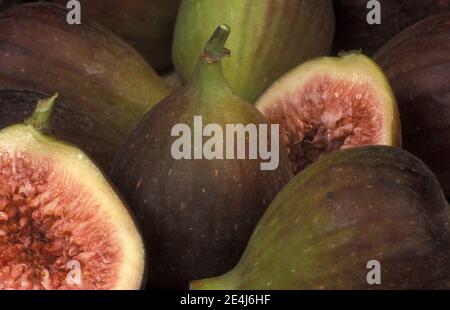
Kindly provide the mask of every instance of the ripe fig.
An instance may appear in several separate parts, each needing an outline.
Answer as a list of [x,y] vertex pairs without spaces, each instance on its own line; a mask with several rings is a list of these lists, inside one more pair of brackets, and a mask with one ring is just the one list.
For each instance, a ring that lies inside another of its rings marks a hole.
[[55,97],[44,100],[40,100],[32,117],[23,124],[13,125],[0,130],[0,289],[39,289],[43,290],[68,289],[139,289],[144,279],[145,253],[142,239],[128,210],[101,172],[85,154],[77,148],[47,135]]
[[450,210],[438,182],[432,172],[419,160],[403,150],[386,146],[367,146],[340,151],[326,156],[296,176],[277,196],[267,210],[254,232],[245,252],[237,266],[231,271],[220,277],[191,282],[191,289],[410,289],[450,289]]
[[[94,121],[89,117],[80,112],[72,102],[67,102],[63,100],[59,100],[58,104],[55,108],[54,115],[52,119],[52,134],[56,137],[60,139],[76,145],[83,145],[84,150],[89,154],[95,154],[97,158],[108,158],[112,155],[107,152],[111,147],[110,141],[105,141],[104,136],[109,133],[99,126],[95,125]],[[36,102],[47,97],[43,94],[29,91],[9,90],[0,90],[0,128],[2,128],[18,123],[31,116],[35,108]]]
[[[56,4],[36,3],[10,8],[0,14],[0,89],[13,90],[23,90],[47,94],[59,92],[63,101],[85,118],[89,125],[78,133],[89,137],[89,131],[95,128],[101,134],[96,141],[100,147],[91,154],[104,169],[109,169],[112,159],[123,140],[142,117],[155,103],[170,93],[162,81],[137,52],[117,36],[105,28],[89,19],[83,19],[81,25],[69,25],[66,20],[67,13],[63,7]],[[82,147],[91,142],[86,140],[79,145]]]
[[405,148],[423,160],[437,176],[446,194],[450,199],[450,70],[450,12],[433,16],[414,25],[392,39],[375,55],[375,59],[384,70],[391,83],[398,101],[402,125],[402,132]]
[[[234,144],[223,146],[216,144],[215,155],[196,155],[198,150],[205,150],[197,142],[196,118],[207,126],[211,125],[220,128],[209,136],[217,137],[219,129],[225,131],[226,125],[241,125],[247,128],[268,126],[267,122],[254,106],[235,95],[224,79],[221,66],[221,58],[229,53],[224,46],[230,30],[228,26],[220,25],[206,45],[199,61],[193,78],[188,85],[162,101],[149,111],[124,145],[112,170],[112,179],[124,195],[142,224],[151,263],[149,267],[149,287],[154,288],[188,288],[188,281],[198,277],[217,275],[232,267],[238,260],[258,220],[276,193],[287,183],[291,176],[285,155],[281,151],[278,169],[261,171],[262,157],[252,159],[247,156],[242,159],[236,156]],[[187,146],[182,147],[188,151],[188,157],[174,157],[173,149],[179,139],[174,134],[180,127],[189,129]],[[246,155],[256,140],[268,142],[273,150],[272,136],[265,138],[260,132],[255,135],[248,132],[238,140],[233,140],[240,145],[244,144]],[[226,139],[240,135],[234,131]],[[226,159],[220,155],[219,148],[227,155]],[[190,130],[193,126],[194,134],[192,141]],[[194,150],[194,159],[189,155]],[[203,136],[197,141],[204,142]]]
[[[119,35],[139,51],[152,67],[159,71],[169,68],[171,64],[171,49],[174,26],[177,12],[180,0],[83,0],[77,0],[80,2],[83,14],[101,23]],[[51,0],[65,6],[69,0]]]
[[198,56],[201,52],[204,43],[217,25],[221,23],[227,23],[234,30],[229,41],[229,46],[235,57],[223,61],[225,77],[236,94],[247,100],[252,102],[275,80],[291,68],[311,58],[328,54],[330,50],[334,33],[334,14],[331,0],[304,0],[288,1],[266,0],[262,1],[244,0],[183,0],[180,6],[175,29],[173,48],[173,60],[176,70],[184,83],[192,77],[196,64]]
[[281,141],[287,148],[293,172],[298,172],[325,154],[340,149],[344,149],[356,146],[376,144],[397,146],[401,145],[400,123],[395,98],[389,83],[380,68],[369,58],[359,53],[353,52],[336,57],[324,57],[309,61],[290,71],[277,81],[258,99],[256,106],[266,117],[271,123],[280,123],[281,127],[280,132]]
[[[403,30],[417,22],[427,17],[441,12],[450,11],[450,1],[446,0],[383,0],[379,1],[357,0],[333,0],[336,17],[336,35],[334,45],[334,50],[338,52],[342,50],[356,50],[361,49],[366,55],[372,55],[390,39]],[[377,22],[376,17],[380,18],[380,23],[372,23],[372,19]],[[372,4],[369,2],[379,2],[379,4]]]

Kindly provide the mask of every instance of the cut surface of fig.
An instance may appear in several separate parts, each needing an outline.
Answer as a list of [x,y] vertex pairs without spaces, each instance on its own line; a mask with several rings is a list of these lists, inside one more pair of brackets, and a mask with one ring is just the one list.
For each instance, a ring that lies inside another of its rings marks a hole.
[[292,169],[295,174],[317,160],[323,155],[337,150],[366,145],[390,145],[397,146],[401,144],[401,139],[399,133],[399,120],[396,103],[390,87],[382,72],[370,59],[363,55],[355,53],[351,53],[338,58],[330,57],[319,58],[303,64],[289,72],[269,88],[258,100],[256,106],[268,119],[272,123],[280,124],[280,135],[281,143],[287,147]]
[[125,206],[98,169],[83,152],[74,147],[42,134],[33,124],[11,126],[0,131],[0,289],[48,290],[69,289],[136,289],[140,288],[144,272],[145,260],[143,243],[133,220]]

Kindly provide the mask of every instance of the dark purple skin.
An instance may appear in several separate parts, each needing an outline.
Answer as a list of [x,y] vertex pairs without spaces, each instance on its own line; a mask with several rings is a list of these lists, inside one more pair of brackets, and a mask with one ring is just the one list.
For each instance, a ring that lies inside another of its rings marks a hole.
[[0,11],[1,11],[10,7],[21,4],[27,2],[33,2],[35,1],[17,0],[0,0]]
[[450,10],[450,0],[381,0],[381,25],[368,25],[366,18],[369,11],[366,7],[369,0],[333,0],[336,18],[336,31],[334,47],[334,51],[337,53],[341,51],[356,50],[362,49],[365,54],[372,55],[384,44],[394,36],[409,26],[429,16]]
[[[229,26],[221,25],[206,45],[191,81],[185,86],[160,102],[148,112],[123,145],[111,172],[112,179],[130,205],[142,227],[149,257],[149,288],[187,289],[189,280],[222,274],[237,263],[258,221],[273,198],[291,178],[286,152],[281,147],[279,166],[273,170],[261,170],[261,159],[219,159],[175,160],[172,155],[172,145],[178,138],[170,134],[176,124],[192,124],[194,117],[201,115],[204,124],[218,124],[224,128],[226,124],[267,124],[267,120],[254,106],[235,95],[223,76],[220,59],[227,53],[223,46],[230,31]],[[251,141],[246,140],[247,151]]]
[[[97,159],[102,158],[107,158],[111,156],[108,152],[113,152],[114,150],[110,142],[102,138],[109,133],[100,126],[96,125],[96,121],[79,112],[72,103],[66,101],[58,98],[51,124],[52,130],[52,135],[60,139],[81,147],[89,154],[93,154]],[[14,124],[21,123],[26,119],[31,116],[39,99],[47,98],[52,95],[28,91],[12,90],[0,90],[0,129]]]
[[405,148],[423,160],[433,171],[437,176],[447,197],[450,197],[450,42],[450,12],[431,17],[416,24],[402,32],[387,43],[375,56],[375,60],[384,70],[391,83],[398,101],[402,124],[403,144]]
[[[112,159],[122,142],[146,112],[155,104],[169,94],[168,89],[154,71],[134,49],[112,32],[94,21],[83,17],[81,25],[69,25],[66,20],[67,10],[60,5],[44,3],[29,3],[10,8],[0,13],[0,90],[24,90],[44,94],[50,96],[58,92],[58,100],[66,103],[79,116],[85,117],[84,121],[74,120],[73,128],[81,129],[77,132],[71,131],[70,135],[75,134],[80,141],[84,135],[85,141],[76,144],[86,150],[105,170],[109,170]],[[67,119],[71,117],[69,112]]]

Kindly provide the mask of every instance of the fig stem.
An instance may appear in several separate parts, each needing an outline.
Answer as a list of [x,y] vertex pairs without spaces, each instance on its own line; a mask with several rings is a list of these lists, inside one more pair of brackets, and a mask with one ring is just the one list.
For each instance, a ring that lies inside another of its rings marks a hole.
[[231,31],[229,26],[225,24],[222,24],[217,27],[215,31],[209,40],[206,44],[203,50],[202,56],[202,60],[208,64],[211,64],[220,61],[224,57],[230,57],[230,51],[224,47],[225,43],[227,40]]
[[46,132],[50,131],[51,127],[51,117],[53,113],[54,107],[56,103],[56,98],[58,97],[58,93],[57,93],[51,97],[46,99],[42,99],[38,101],[37,106],[34,112],[30,118],[24,123],[29,124],[37,130],[41,132]]

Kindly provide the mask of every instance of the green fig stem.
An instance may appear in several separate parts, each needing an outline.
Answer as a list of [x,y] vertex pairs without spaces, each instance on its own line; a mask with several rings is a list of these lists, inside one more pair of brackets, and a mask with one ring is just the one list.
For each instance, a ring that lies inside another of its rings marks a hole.
[[219,62],[223,57],[229,57],[231,53],[228,49],[225,48],[225,44],[231,31],[229,26],[225,24],[222,24],[217,27],[215,31],[209,40],[206,44],[203,50],[202,56],[202,60],[208,64]]
[[209,98],[208,102],[224,102],[219,98],[235,96],[227,82],[222,71],[222,58],[230,56],[230,51],[224,47],[230,33],[230,27],[224,24],[218,26],[209,40],[205,45],[203,51],[195,69],[190,85],[190,89],[198,95],[204,98]]
[[32,115],[29,119],[25,121],[25,123],[31,125],[37,130],[41,132],[47,132],[51,130],[51,119],[58,95],[57,93],[50,98],[39,100],[36,109]]

